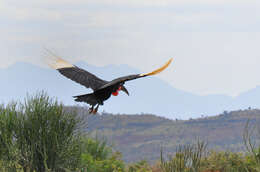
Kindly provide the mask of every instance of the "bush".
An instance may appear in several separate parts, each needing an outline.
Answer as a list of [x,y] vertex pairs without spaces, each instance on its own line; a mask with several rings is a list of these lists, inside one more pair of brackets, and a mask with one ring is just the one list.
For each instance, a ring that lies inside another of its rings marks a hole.
[[97,140],[89,139],[84,139],[83,144],[83,150],[84,150],[81,155],[81,168],[82,172],[88,171],[99,172],[123,172],[124,170],[124,163],[121,159],[121,154],[117,152],[112,152],[112,148],[108,147],[106,142],[107,141],[95,139]]
[[72,112],[68,113],[63,110],[63,105],[51,99],[44,93],[40,93],[33,97],[28,97],[23,104],[19,104],[12,103],[5,107],[3,105],[0,109],[0,158],[6,169],[17,169],[22,166],[23,171],[35,171],[39,172],[52,171],[56,171],[75,170],[80,162],[81,145],[80,138],[80,134],[78,129],[79,120],[76,114]]
[[130,172],[152,172],[152,169],[147,162],[148,161],[143,160],[141,161],[140,161],[136,163],[130,164],[127,171]]
[[225,152],[218,152],[212,151],[209,156],[205,157],[202,162],[202,171],[212,171],[231,172],[244,172],[253,171],[249,169],[249,164],[247,164],[246,157],[246,156],[241,153]]
[[198,141],[197,144],[188,144],[183,146],[179,146],[176,151],[175,155],[170,155],[166,161],[163,157],[163,153],[161,150],[161,168],[163,171],[164,172],[198,172],[201,166],[201,162],[203,157],[206,153],[206,148],[207,144],[204,142]]

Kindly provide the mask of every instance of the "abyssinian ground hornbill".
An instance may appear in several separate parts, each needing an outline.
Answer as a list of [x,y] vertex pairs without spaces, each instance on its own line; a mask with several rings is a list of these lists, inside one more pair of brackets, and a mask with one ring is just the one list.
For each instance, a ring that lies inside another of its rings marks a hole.
[[111,94],[117,96],[120,90],[129,95],[128,91],[124,86],[125,82],[128,81],[148,76],[158,74],[169,66],[173,59],[170,59],[166,64],[159,68],[149,73],[139,74],[130,75],[117,78],[111,81],[106,81],[85,70],[78,67],[69,63],[63,59],[57,56],[53,53],[47,49],[48,57],[48,62],[49,66],[59,71],[63,75],[68,78],[84,86],[93,90],[93,93],[75,96],[74,97],[76,102],[84,102],[92,106],[91,107],[88,112],[94,114],[98,111],[99,105],[103,105],[104,101],[110,98]]

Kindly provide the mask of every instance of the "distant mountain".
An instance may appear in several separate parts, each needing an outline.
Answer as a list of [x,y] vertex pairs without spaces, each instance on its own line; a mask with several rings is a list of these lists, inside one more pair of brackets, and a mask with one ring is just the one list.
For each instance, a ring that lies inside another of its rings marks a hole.
[[[100,116],[92,116],[88,117],[88,128],[86,129],[92,137],[104,138],[113,146],[115,150],[122,152],[124,160],[127,162],[134,162],[142,160],[154,161],[160,159],[160,151],[162,147],[166,154],[174,153],[178,146],[192,143],[196,143],[197,139],[208,143],[208,149],[221,150],[239,152],[244,152],[246,149],[243,140],[243,131],[249,118],[250,120],[249,125],[251,129],[257,125],[259,128],[260,110],[254,109],[252,110],[243,110],[228,112],[226,112],[217,116],[186,120],[172,120],[147,114],[139,115],[116,115],[104,114]],[[258,139],[260,133],[258,133]]]
[[[253,89],[234,98],[223,95],[216,95],[200,96],[174,88],[166,82],[161,80],[157,77],[148,77],[148,78],[127,82],[126,85],[130,93],[129,97],[122,92],[118,97],[113,97],[99,110],[114,113],[128,113],[126,114],[147,113],[155,114],[173,119],[177,118],[185,119],[216,114],[217,114],[226,110],[243,109],[249,107],[260,107],[260,86]],[[64,77],[54,70],[47,68],[43,68],[31,64],[19,62],[5,69],[0,69],[0,75],[1,81],[0,90],[0,102],[6,103],[12,100],[23,100],[27,93],[32,94],[38,91],[45,90],[51,96],[57,97],[57,99],[67,105],[75,105],[72,96],[90,92],[92,91]],[[124,75],[139,73],[139,71],[127,65],[110,65],[102,67],[97,67],[89,65],[83,62],[79,62],[77,65],[105,79],[109,80]]]

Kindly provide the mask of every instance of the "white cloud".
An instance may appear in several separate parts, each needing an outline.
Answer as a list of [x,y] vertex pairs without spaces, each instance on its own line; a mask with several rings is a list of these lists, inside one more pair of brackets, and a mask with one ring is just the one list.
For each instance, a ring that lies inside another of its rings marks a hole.
[[1,17],[5,17],[12,20],[22,21],[25,20],[49,20],[47,21],[58,20],[62,18],[61,13],[57,12],[59,11],[44,9],[36,9],[28,7],[29,8],[22,8],[10,6],[5,4],[4,6],[3,4],[1,11],[0,10]]
[[[180,1],[172,0],[129,0],[125,1],[117,0],[109,0],[89,1],[80,0],[76,1],[64,0],[49,1],[51,0],[39,1],[25,0],[23,1],[11,0],[6,2],[4,8],[0,12],[1,16],[4,17],[15,20],[30,21],[45,21],[54,22],[59,21],[68,26],[82,28],[94,27],[95,28],[107,28],[111,27],[125,29],[131,27],[130,29],[144,27],[152,25],[174,25],[171,28],[183,29],[187,31],[184,27],[199,30],[205,28],[212,27],[211,23],[219,24],[223,26],[235,24],[236,25],[246,24],[251,20],[255,22],[259,15],[257,1],[251,0],[248,1],[242,0],[237,1],[233,0],[226,1],[222,0],[184,0]],[[184,25],[193,25],[191,28]],[[200,26],[203,24],[209,24],[207,25]],[[166,5],[163,7],[160,5]]]
[[112,5],[117,4],[132,6],[136,6],[140,7],[145,6],[159,6],[164,7],[178,5],[195,5],[193,4],[202,5],[234,5],[253,4],[259,4],[259,1],[255,0],[128,0],[124,1],[120,0],[102,0],[100,1],[95,1],[95,3],[104,4],[108,4]]
[[91,0],[77,0],[73,1],[69,0],[41,0],[37,1],[25,0],[21,2],[18,1],[20,0],[8,0],[11,2],[15,3],[20,2],[17,4],[21,4],[30,5],[28,4],[41,5],[51,4],[58,5],[80,5],[85,4],[114,5],[120,5],[147,6],[164,6],[173,5],[194,4],[209,4],[213,5],[234,4],[243,4],[254,3],[258,3],[258,1],[256,0],[180,0],[130,0],[123,0],[125,1],[119,0],[99,0],[95,1]]

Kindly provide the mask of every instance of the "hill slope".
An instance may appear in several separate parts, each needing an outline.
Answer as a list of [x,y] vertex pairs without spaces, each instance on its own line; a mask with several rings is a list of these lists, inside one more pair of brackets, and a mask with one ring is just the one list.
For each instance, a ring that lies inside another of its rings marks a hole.
[[174,152],[176,146],[194,142],[198,138],[205,141],[208,141],[209,148],[213,148],[222,150],[239,151],[243,151],[244,147],[242,137],[243,131],[248,118],[254,123],[260,119],[260,110],[245,110],[243,111],[236,111],[212,117],[192,120],[181,120],[175,121],[152,115],[110,115],[92,116],[88,118],[88,131],[93,136],[105,137],[109,143],[113,144],[115,149],[123,153],[124,160],[130,162],[145,159],[150,161],[157,160],[160,155],[160,150],[162,146],[167,152]]

